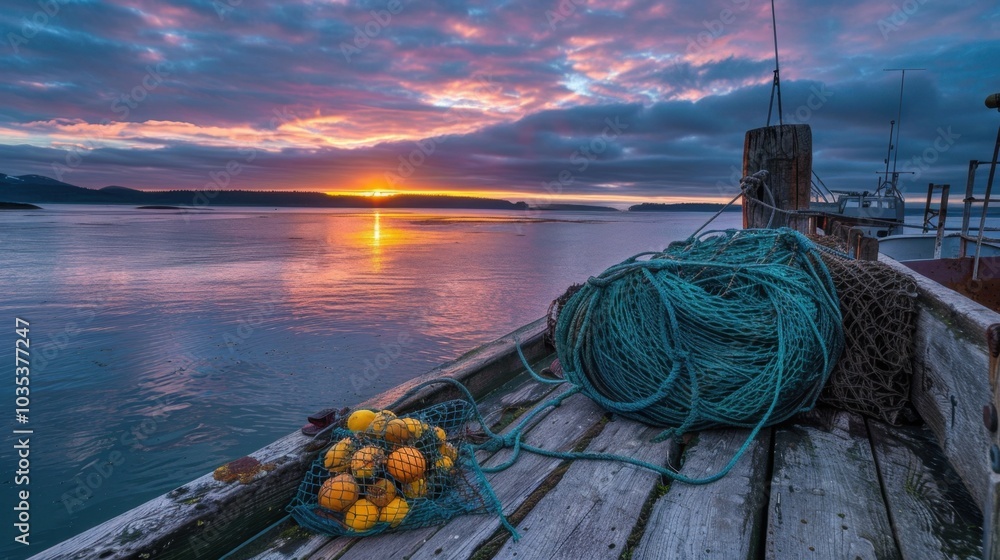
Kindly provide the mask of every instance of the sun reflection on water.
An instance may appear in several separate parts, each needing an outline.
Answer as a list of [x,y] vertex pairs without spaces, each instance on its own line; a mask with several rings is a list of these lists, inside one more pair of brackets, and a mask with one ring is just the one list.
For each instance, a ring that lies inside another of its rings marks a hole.
[[373,271],[380,274],[382,270],[382,250],[381,243],[382,239],[381,222],[381,217],[380,213],[377,209],[374,213],[372,238],[371,242],[372,256],[371,258]]

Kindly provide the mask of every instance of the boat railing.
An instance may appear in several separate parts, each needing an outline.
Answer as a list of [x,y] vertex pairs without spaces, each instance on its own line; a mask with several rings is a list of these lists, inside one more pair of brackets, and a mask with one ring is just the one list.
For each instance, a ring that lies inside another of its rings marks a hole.
[[[982,211],[979,225],[971,281],[976,282],[980,281],[978,277],[981,252],[984,241],[998,242],[1000,239],[985,238],[986,223],[990,202],[994,201],[991,196],[996,170],[998,157],[1000,157],[1000,127],[998,127],[997,136],[992,157],[989,162],[990,166],[984,197],[978,200],[973,197],[973,189],[975,178],[975,172],[981,162],[974,160],[970,161],[965,204],[965,216],[963,220],[962,237],[962,246],[961,250],[964,257],[968,233],[968,220],[973,202],[982,202]],[[995,93],[987,97],[985,101],[985,106],[990,109],[996,109],[1000,112],[1000,94]]]
[[[933,227],[936,231],[933,258],[937,259],[941,258],[941,253],[946,224],[949,194],[950,194],[950,184],[937,185],[930,183],[928,188],[922,226],[922,233],[926,234]],[[936,210],[932,208],[932,200],[934,192],[939,189],[941,190],[939,207]]]
[[[997,162],[997,151],[1000,147],[1000,130],[998,130],[998,136],[993,161],[970,160],[969,167],[963,213],[963,218],[960,235],[960,256],[965,257],[969,252],[969,244],[973,242],[975,247],[972,279],[977,281],[982,247],[983,243],[1000,243],[1000,238],[988,237],[984,234],[991,229],[986,227],[986,222],[991,202],[1000,202],[1000,199],[992,198],[992,190]],[[982,198],[975,197],[973,193],[975,184],[976,172],[979,166],[984,164],[990,164],[990,171],[985,192]],[[973,204],[981,204],[981,212],[979,216],[979,226],[977,230],[971,231],[971,220],[973,213]]]

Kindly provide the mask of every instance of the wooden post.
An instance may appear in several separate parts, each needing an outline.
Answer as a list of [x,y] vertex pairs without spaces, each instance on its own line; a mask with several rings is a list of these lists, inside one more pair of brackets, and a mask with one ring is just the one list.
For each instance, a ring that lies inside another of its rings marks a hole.
[[[749,189],[743,206],[744,228],[766,228],[773,212],[770,208],[753,202],[757,201],[773,205],[782,210],[808,210],[811,190],[812,160],[811,128],[806,124],[797,125],[783,125],[760,128],[747,131],[745,138],[743,175],[748,176],[763,169],[768,171],[769,177],[766,182],[771,194],[771,198],[760,188]],[[809,220],[805,217],[799,218],[775,211],[771,227],[790,227],[806,233],[815,233],[809,231]]]
[[871,261],[878,260],[878,239],[874,237],[866,236],[864,228],[858,227],[851,227],[848,233],[847,243],[850,256],[858,260],[864,260]]

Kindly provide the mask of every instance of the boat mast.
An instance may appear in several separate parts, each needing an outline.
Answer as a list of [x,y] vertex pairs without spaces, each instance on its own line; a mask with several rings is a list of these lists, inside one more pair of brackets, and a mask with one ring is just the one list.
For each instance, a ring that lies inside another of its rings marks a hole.
[[879,180],[875,193],[877,195],[882,192],[884,182],[888,180],[889,174],[889,162],[892,157],[892,154],[894,146],[893,137],[896,121],[892,120],[890,123],[890,132],[888,144],[887,156],[884,161],[885,165],[885,170],[883,173],[883,178]]
[[[886,183],[889,183],[889,194],[894,194],[899,193],[898,186],[898,177],[900,173],[897,170],[898,150],[901,126],[901,120],[905,74],[907,70],[917,71],[926,70],[923,68],[890,68],[882,71],[901,71],[901,80],[898,107],[897,116],[895,123],[895,128],[896,136],[895,143],[892,143],[892,132],[890,132],[890,151],[893,156],[893,166],[891,180],[891,184],[888,176],[885,177],[877,192],[882,190]],[[888,174],[888,159],[886,160],[887,169],[886,174]]]

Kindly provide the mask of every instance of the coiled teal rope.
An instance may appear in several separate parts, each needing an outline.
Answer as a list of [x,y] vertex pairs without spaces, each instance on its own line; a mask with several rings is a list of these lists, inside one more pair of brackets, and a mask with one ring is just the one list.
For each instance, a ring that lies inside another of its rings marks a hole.
[[677,244],[645,261],[633,257],[590,280],[562,309],[556,332],[556,347],[568,381],[578,385],[604,408],[650,424],[671,427],[676,434],[720,425],[754,427],[766,416],[767,423],[780,422],[804,408],[811,408],[843,346],[841,316],[832,281],[813,243],[799,233],[789,230],[731,231]]
[[590,279],[562,308],[556,330],[556,347],[567,379],[605,409],[642,422],[667,428],[658,439],[707,428],[725,426],[754,428],[749,438],[728,466],[717,475],[693,482],[707,482],[725,475],[761,428],[783,421],[798,412],[812,408],[843,347],[842,319],[833,283],[815,245],[797,231],[782,229],[714,232],[674,244],[661,253],[637,255]]

